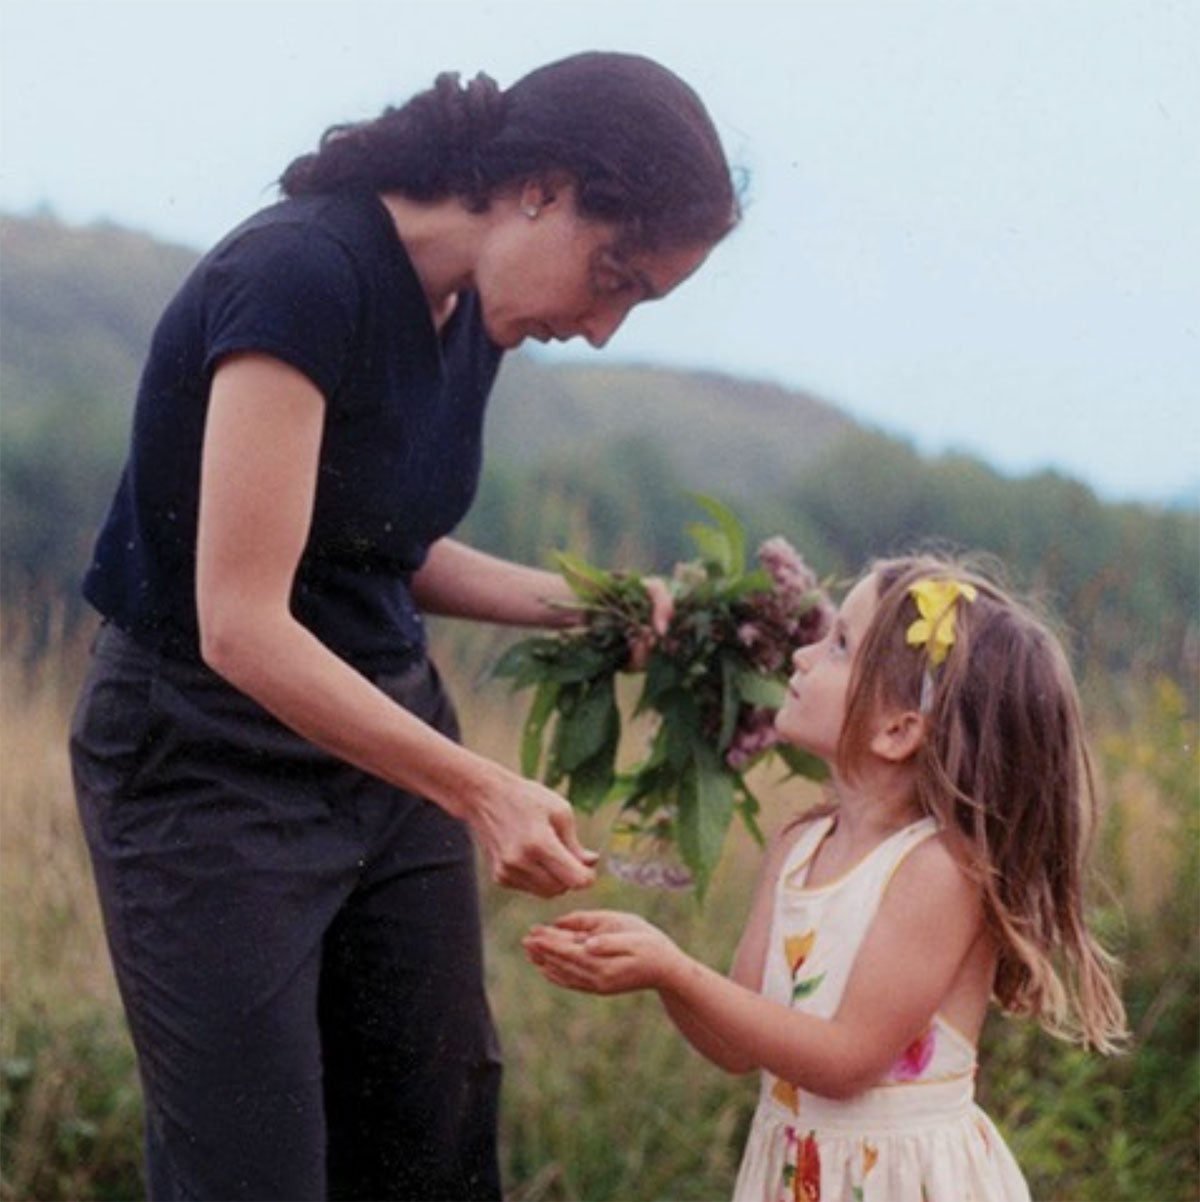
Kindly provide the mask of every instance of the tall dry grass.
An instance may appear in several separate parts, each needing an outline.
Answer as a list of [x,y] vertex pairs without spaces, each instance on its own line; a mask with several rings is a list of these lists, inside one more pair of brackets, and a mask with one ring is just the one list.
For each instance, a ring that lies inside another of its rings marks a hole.
[[[44,654],[31,654],[32,632],[11,621],[4,632],[0,703],[0,998],[4,1010],[0,1036],[0,1199],[139,1197],[140,1118],[135,1069],[106,955],[87,859],[75,815],[66,754],[66,730],[86,651],[80,639],[52,638]],[[712,1199],[727,1197],[756,1092],[752,1079],[730,1079],[698,1057],[677,1037],[650,996],[597,1000],[555,991],[525,964],[519,945],[525,929],[579,903],[636,908],[716,966],[729,961],[748,903],[759,852],[746,835],[736,830],[703,908],[687,896],[646,892],[605,877],[586,898],[546,902],[487,887],[488,976],[506,1053],[503,1135],[506,1180],[513,1202],[618,1199]],[[1065,1050],[1012,1023],[995,1027],[987,1045],[996,1073],[984,1065],[985,1093],[1042,1198],[1148,1201],[1195,1198],[1195,1087],[1179,1049],[1194,1056],[1195,948],[1178,913],[1181,856],[1195,827],[1196,777],[1195,723],[1168,688],[1157,705],[1114,715],[1100,742],[1110,814],[1104,845],[1104,870],[1130,904],[1122,917],[1111,907],[1105,920],[1137,963],[1139,1046],[1123,1067]],[[514,766],[525,700],[484,677],[500,646],[450,627],[435,634],[470,745]],[[811,789],[759,781],[773,827],[792,809],[815,799]],[[602,845],[607,818],[584,822],[586,840]],[[1175,747],[1182,730],[1191,747]]]
[[140,1111],[132,1057],[107,956],[85,848],[76,819],[66,745],[68,719],[87,650],[83,637],[68,638],[51,625],[45,654],[34,649],[46,635],[10,618],[4,625],[0,680],[0,935],[0,1114],[3,1124],[0,1194],[4,1199],[127,1197],[130,1181],[137,1182]]

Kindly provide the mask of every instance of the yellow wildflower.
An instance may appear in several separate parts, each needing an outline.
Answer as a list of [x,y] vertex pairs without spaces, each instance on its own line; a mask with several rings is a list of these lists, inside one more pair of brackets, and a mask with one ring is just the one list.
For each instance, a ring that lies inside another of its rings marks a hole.
[[909,587],[909,593],[914,598],[920,617],[909,626],[906,633],[907,644],[915,646],[927,646],[931,665],[936,666],[943,662],[956,637],[956,603],[960,598],[973,602],[978,592],[973,585],[950,579],[921,580]]

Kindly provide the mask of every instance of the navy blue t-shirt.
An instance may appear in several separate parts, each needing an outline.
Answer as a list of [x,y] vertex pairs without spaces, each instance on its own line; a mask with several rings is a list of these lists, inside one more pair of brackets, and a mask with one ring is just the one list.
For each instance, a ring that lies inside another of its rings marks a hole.
[[478,486],[484,409],[502,354],[483,329],[477,296],[465,294],[439,337],[409,258],[386,209],[376,196],[348,194],[286,200],[250,218],[203,258],[167,307],[154,334],[135,407],[130,455],[84,582],[84,595],[103,614],[134,638],[171,656],[198,657],[195,550],[202,439],[212,375],[222,357],[237,351],[267,352],[305,373],[325,396],[326,408],[312,529],[298,569],[291,606],[298,619],[334,651],[365,672],[393,671],[425,647],[425,633],[407,585],[433,542],[450,532],[466,514]]

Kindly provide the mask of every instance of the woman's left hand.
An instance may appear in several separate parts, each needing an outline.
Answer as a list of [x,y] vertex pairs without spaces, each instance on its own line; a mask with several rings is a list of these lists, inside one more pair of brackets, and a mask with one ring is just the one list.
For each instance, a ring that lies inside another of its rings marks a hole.
[[650,626],[631,642],[630,651],[629,670],[633,672],[643,671],[656,642],[666,634],[674,613],[674,597],[667,582],[662,577],[646,577],[643,582],[651,603]]
[[563,916],[552,926],[535,926],[522,942],[529,959],[551,983],[582,992],[606,995],[666,987],[671,969],[683,959],[683,953],[665,933],[635,914],[613,911],[582,911]]

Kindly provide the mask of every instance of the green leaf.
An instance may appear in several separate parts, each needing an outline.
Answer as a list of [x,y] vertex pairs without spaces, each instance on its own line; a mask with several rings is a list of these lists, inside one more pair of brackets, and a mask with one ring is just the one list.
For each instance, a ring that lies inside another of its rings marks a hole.
[[580,599],[589,602],[595,602],[618,589],[618,579],[614,573],[597,568],[578,557],[566,552],[555,552],[554,559],[561,574],[566,582]]
[[574,773],[586,762],[611,743],[614,747],[619,735],[620,721],[612,678],[606,677],[589,686],[584,686],[568,708],[560,709],[555,756],[555,768],[566,775]]
[[[690,497],[708,513],[716,522],[721,533],[726,552],[725,558],[720,561],[724,574],[730,576],[740,576],[745,572],[746,554],[746,541],[744,527],[732,511],[713,497],[698,493],[689,493]],[[688,529],[694,535],[695,526]]]
[[514,690],[526,687],[539,681],[543,674],[544,655],[550,651],[555,641],[543,635],[524,639],[510,646],[499,658],[492,669],[492,675],[498,678],[515,678],[513,685]]
[[710,750],[696,755],[681,780],[679,795],[678,830],[681,855],[693,874],[698,898],[703,898],[720,855],[734,811],[734,785],[731,777]]
[[627,655],[625,649],[599,645],[590,641],[584,635],[571,638],[559,640],[555,654],[541,658],[539,666],[539,679],[553,680],[562,683],[584,683],[613,674]]
[[741,799],[737,802],[736,808],[745,827],[760,847],[765,847],[766,843],[765,837],[757,820],[757,816],[761,809],[761,804],[742,778],[739,782],[736,791],[741,795]]
[[772,592],[773,583],[768,573],[760,568],[723,583],[722,594],[727,601],[732,602],[742,601],[746,598],[753,595]]
[[571,773],[567,795],[572,805],[587,814],[593,813],[609,801],[615,782],[614,768],[616,745],[615,741],[607,745],[596,754],[580,765]]
[[634,711],[636,715],[646,711],[659,709],[663,697],[680,686],[682,678],[678,665],[665,654],[656,648],[651,654],[646,666],[642,691]]
[[741,702],[741,693],[739,685],[739,667],[731,656],[723,654],[720,658],[721,678],[721,722],[716,749],[719,754],[723,754],[730,745],[736,728]]
[[530,710],[523,727],[520,746],[521,772],[528,777],[536,777],[542,757],[543,740],[546,724],[556,708],[560,687],[555,681],[545,681],[537,689]]
[[777,677],[765,675],[743,666],[738,666],[736,677],[736,692],[742,701],[752,706],[774,710],[780,708],[786,696],[786,684]]
[[829,769],[827,764],[818,757],[792,745],[780,743],[772,749],[786,765],[791,775],[796,775],[818,782],[823,782],[829,778]]
[[734,575],[737,571],[735,550],[722,532],[712,527],[696,523],[691,523],[685,527],[686,532],[695,544],[703,560],[724,576]]
[[681,693],[673,697],[671,706],[661,706],[662,717],[659,734],[662,744],[664,765],[678,771],[683,771],[695,755],[707,751],[707,746],[697,735],[700,725],[700,716],[694,700],[688,695]]

